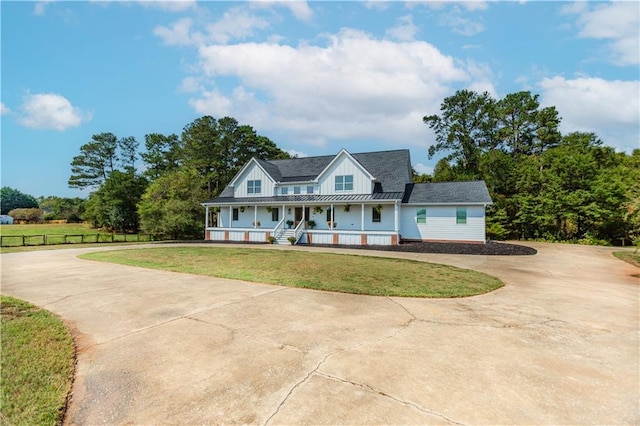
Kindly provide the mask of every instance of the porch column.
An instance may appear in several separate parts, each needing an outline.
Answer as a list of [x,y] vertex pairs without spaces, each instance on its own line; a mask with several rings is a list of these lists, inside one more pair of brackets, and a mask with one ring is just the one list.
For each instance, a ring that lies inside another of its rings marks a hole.
[[305,205],[303,202],[302,207],[302,222],[305,222],[307,219],[305,213]]
[[208,227],[209,228],[209,205],[205,206],[205,211],[206,209],[205,216],[205,231]]
[[229,206],[229,226],[227,227],[231,228],[232,227],[233,215],[233,206]]
[[254,228],[255,228],[259,227],[257,225],[257,205],[258,204],[254,205]]
[[394,216],[395,214],[394,221],[394,231],[397,233],[399,230],[399,205],[397,201],[395,201],[394,206]]
[[365,205],[363,202],[361,205],[361,231],[364,231],[365,229]]
[[223,226],[222,219],[221,208],[218,208],[218,212],[216,215],[217,227],[221,227]]
[[330,205],[331,211],[331,217],[330,226],[330,230],[333,230],[334,228],[335,216],[334,205],[332,204]]

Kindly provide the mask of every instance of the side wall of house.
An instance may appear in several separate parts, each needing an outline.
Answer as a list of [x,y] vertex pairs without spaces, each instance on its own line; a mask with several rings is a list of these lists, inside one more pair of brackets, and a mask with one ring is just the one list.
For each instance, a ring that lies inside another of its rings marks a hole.
[[[244,171],[234,185],[234,197],[238,198],[255,196],[258,197],[266,197],[274,195],[274,183],[270,177],[255,163],[254,163]],[[249,194],[247,191],[247,182],[250,181],[261,180],[261,192],[257,194]]]
[[[413,205],[409,206],[403,205],[401,209],[401,219],[400,234],[403,239],[418,240],[466,241],[486,242],[485,221],[485,210],[483,206],[423,206]],[[457,223],[456,216],[457,207],[465,207],[467,212],[465,224]],[[417,214],[420,209],[426,209],[426,223],[417,223]]]

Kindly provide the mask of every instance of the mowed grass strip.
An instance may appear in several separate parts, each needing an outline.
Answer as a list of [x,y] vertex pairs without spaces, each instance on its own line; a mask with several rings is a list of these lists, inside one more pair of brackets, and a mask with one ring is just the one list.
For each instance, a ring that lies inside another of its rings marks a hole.
[[399,259],[286,250],[204,247],[168,247],[109,251],[84,254],[81,258],[170,271],[280,285],[346,293],[390,296],[444,298],[472,296],[489,292],[503,286],[502,282],[496,278],[486,274],[445,265]]
[[617,251],[612,253],[614,256],[635,266],[640,267],[640,251]]
[[0,382],[1,395],[0,412],[0,423],[10,425],[52,425],[61,424],[68,395],[71,389],[74,371],[75,349],[72,336],[61,320],[50,313],[18,299],[2,296],[0,300],[2,345],[1,349]]
[[97,234],[99,231],[87,224],[16,224],[10,225],[0,225],[0,234],[5,236],[20,235],[67,234],[73,234],[77,235],[84,234]]

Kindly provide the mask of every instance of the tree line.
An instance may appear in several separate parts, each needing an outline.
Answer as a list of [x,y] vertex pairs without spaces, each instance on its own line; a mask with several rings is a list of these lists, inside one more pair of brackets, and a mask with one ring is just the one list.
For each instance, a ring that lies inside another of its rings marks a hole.
[[511,94],[497,100],[487,94],[462,89],[443,101],[439,114],[425,116],[423,120],[436,134],[436,143],[429,148],[428,155],[445,154],[435,165],[433,176],[417,176],[418,181],[457,181],[481,179],[486,182],[494,203],[487,211],[487,232],[490,237],[498,239],[542,239],[550,241],[571,241],[617,244],[639,240],[640,236],[640,149],[636,149],[630,155],[607,146],[593,133],[577,132],[562,135],[558,129],[561,119],[555,107],[540,108],[538,96],[526,91]]
[[[134,137],[117,138],[113,133],[104,133],[93,136],[91,141],[81,146],[79,155],[75,156],[71,163],[71,174],[68,183],[71,188],[89,188],[94,190],[86,202],[83,218],[97,227],[104,227],[123,232],[139,231],[156,235],[167,235],[173,238],[186,237],[201,237],[204,229],[204,211],[199,203],[218,195],[243,165],[254,156],[265,159],[289,158],[289,154],[279,148],[269,138],[259,135],[250,125],[240,125],[235,119],[228,117],[217,119],[210,116],[203,116],[184,127],[181,135],[152,133],[145,135],[144,151],[139,153],[139,144]],[[139,158],[143,161],[142,167],[138,168],[135,163]]]
[[[485,180],[494,202],[487,210],[487,233],[493,239],[535,239],[617,244],[640,240],[640,148],[628,154],[605,145],[594,133],[575,132],[564,135],[558,130],[561,119],[555,107],[540,107],[539,96],[525,91],[506,95],[503,99],[495,99],[487,93],[461,90],[442,101],[439,114],[427,115],[422,120],[435,132],[435,142],[428,150],[428,157],[441,156],[432,175],[414,175],[415,182]],[[146,134],[143,151],[134,137],[119,138],[110,132],[94,135],[71,161],[71,174],[68,183],[71,188],[87,188],[93,190],[87,200],[52,197],[23,200],[24,207],[41,207],[49,218],[82,219],[98,227],[104,227],[123,232],[142,232],[177,237],[201,237],[204,225],[203,210],[199,204],[218,195],[243,165],[253,157],[265,159],[290,158],[289,154],[248,125],[240,125],[234,118],[202,116],[185,126],[180,134]],[[13,190],[2,188],[2,213],[19,197]]]

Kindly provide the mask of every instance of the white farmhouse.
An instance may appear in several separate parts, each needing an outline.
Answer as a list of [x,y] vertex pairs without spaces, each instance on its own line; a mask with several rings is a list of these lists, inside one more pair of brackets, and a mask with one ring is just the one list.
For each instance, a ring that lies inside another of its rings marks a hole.
[[[427,183],[413,183],[409,150],[398,150],[352,154],[343,149],[337,155],[264,161],[254,158],[243,167],[218,197],[203,203],[206,210],[205,239],[215,241],[259,242],[296,243],[356,245],[397,245],[401,240],[485,242],[485,208],[492,202],[484,181]],[[214,223],[208,223],[212,211],[216,212]]]

